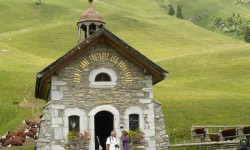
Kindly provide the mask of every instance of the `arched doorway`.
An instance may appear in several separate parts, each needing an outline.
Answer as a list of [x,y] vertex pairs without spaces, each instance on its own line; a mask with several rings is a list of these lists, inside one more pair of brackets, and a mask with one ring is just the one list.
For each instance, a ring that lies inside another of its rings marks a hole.
[[98,149],[98,142],[96,137],[98,136],[100,141],[100,143],[103,148],[103,150],[106,150],[106,146],[105,145],[107,137],[109,137],[111,132],[114,128],[114,115],[108,111],[101,111],[97,113],[96,114],[94,118],[95,130],[95,149]]

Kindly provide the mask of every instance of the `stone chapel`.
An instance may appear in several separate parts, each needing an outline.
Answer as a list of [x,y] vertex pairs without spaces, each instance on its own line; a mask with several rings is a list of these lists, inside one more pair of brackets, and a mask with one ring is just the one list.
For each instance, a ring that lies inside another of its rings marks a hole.
[[[167,77],[168,72],[147,58],[104,27],[105,23],[102,16],[93,8],[91,0],[89,0],[89,6],[86,12],[83,13],[77,23],[78,29],[78,42],[79,44],[45,68],[36,75],[36,82],[35,97],[39,99],[43,99],[47,102],[44,109],[39,135],[36,145],[36,149],[41,150],[65,150],[68,142],[67,134],[69,131],[76,130],[82,133],[87,130],[90,132],[90,140],[88,146],[89,150],[96,150],[96,137],[99,137],[100,143],[105,150],[105,143],[112,130],[117,131],[117,137],[120,138],[122,130],[134,130],[137,128],[141,129],[145,134],[145,138],[144,145],[146,150],[165,150],[169,149],[169,140],[165,130],[164,119],[160,103],[153,98],[153,86]],[[85,38],[82,42],[82,32]]]

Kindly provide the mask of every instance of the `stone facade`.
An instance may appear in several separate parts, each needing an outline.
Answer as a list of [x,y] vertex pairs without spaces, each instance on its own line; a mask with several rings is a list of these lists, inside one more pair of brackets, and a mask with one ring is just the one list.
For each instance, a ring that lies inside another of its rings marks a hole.
[[[139,115],[139,128],[145,132],[145,146],[147,150],[167,150],[169,144],[165,129],[164,121],[164,117],[161,110],[161,105],[153,100],[153,94],[152,75],[148,74],[145,74],[143,68],[133,63],[119,53],[113,48],[102,42],[99,43],[90,48],[85,54],[78,57],[66,66],[56,75],[51,76],[51,85],[48,103],[44,108],[43,118],[41,120],[41,127],[38,140],[36,145],[38,150],[44,150],[55,149],[59,150],[67,149],[66,144],[68,143],[67,136],[69,129],[69,116],[78,116],[80,121],[79,131],[82,133],[86,130],[90,130],[92,136],[91,137],[89,145],[89,150],[94,150],[96,140],[93,135],[95,135],[95,116],[98,112],[107,111],[111,113],[114,117],[113,128],[117,131],[118,137],[121,137],[121,131],[124,129],[129,130],[129,114],[135,114]],[[100,73],[107,73],[111,78],[111,82],[95,82],[95,76]]]

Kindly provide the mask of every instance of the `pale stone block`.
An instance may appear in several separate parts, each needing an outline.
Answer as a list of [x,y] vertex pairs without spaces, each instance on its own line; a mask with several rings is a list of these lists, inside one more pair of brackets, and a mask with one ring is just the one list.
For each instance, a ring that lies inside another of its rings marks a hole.
[[111,82],[113,81],[109,82],[90,82],[90,87],[93,88],[111,88],[116,86],[117,84],[117,82]]
[[57,124],[53,125],[52,123],[52,127],[55,128],[56,128],[60,126]]
[[147,87],[152,88],[152,80],[146,80],[145,82]]
[[136,93],[136,96],[139,97],[143,97],[144,95],[144,93]]
[[148,110],[143,110],[143,113],[149,115],[153,115],[154,117],[154,110],[152,110],[146,109]]
[[[145,150],[156,150],[155,146],[149,146],[148,148],[147,146]],[[165,148],[164,150],[166,150]]]
[[155,130],[144,130],[145,135],[148,136],[155,136]]
[[59,81],[53,81],[52,80],[51,85],[62,85],[60,86],[65,85],[67,84],[67,82]]
[[39,138],[37,142],[45,143],[49,143],[50,141],[51,140],[45,139],[43,139]]
[[143,104],[151,103],[153,101],[150,99],[139,99],[139,102]]
[[45,133],[46,138],[47,137],[51,137],[51,133]]
[[63,105],[52,105],[52,109],[65,109],[65,106]]
[[148,117],[146,119],[148,123],[150,123],[154,122],[154,116],[148,115]]
[[150,92],[149,94],[149,98],[153,99],[153,92]]
[[148,104],[148,109],[149,109],[153,110],[154,108],[154,104],[152,103],[150,104]]
[[151,123],[149,123],[149,129],[155,129],[155,123],[153,122]]
[[129,116],[123,116],[124,121],[125,120],[128,120],[129,118]]
[[54,128],[54,132],[55,138],[56,140],[60,140],[64,139],[63,136],[63,132],[62,128]]
[[132,94],[129,93],[125,94],[125,97],[131,97],[131,95]]
[[51,150],[65,150],[64,147],[63,147],[59,145],[51,145]]
[[154,147],[156,143],[155,144],[155,140],[148,140],[148,144],[151,148],[151,146]]
[[151,88],[143,88],[142,91],[152,93],[153,91],[153,89]]
[[58,117],[59,115],[59,114],[58,110],[52,110],[52,117]]
[[60,91],[69,91],[69,88],[65,86],[62,86],[60,89]]
[[51,91],[56,91],[57,90],[57,86],[51,86]]
[[61,100],[63,97],[63,92],[61,91],[52,91],[51,94],[51,99],[54,100]]
[[65,113],[65,116],[68,117],[73,115],[82,116],[86,116],[86,113],[82,110],[78,108],[67,108],[64,113]]
[[62,118],[60,117],[58,118],[52,118],[52,124],[54,125],[58,125],[62,124]]

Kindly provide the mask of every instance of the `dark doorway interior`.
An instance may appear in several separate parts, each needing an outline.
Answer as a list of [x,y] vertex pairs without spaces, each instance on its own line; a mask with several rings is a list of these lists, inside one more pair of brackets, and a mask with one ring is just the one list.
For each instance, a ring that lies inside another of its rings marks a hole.
[[106,150],[106,138],[110,136],[112,129],[113,131],[113,127],[114,121],[113,123],[114,118],[113,114],[107,111],[99,111],[95,116],[95,149],[99,149],[98,145],[99,145],[96,137],[98,136],[100,140],[100,143],[103,149],[104,150]]

